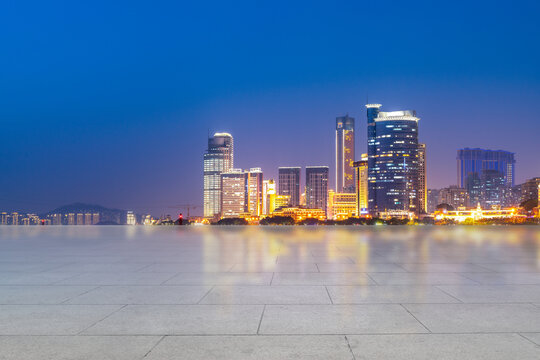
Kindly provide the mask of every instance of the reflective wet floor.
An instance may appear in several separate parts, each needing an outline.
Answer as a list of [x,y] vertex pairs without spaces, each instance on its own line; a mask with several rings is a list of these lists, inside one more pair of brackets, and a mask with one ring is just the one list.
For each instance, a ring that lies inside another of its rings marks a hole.
[[185,227],[101,226],[27,227],[2,226],[0,232],[0,359],[122,359],[506,359],[540,359],[540,227],[430,227],[426,226],[326,227]]

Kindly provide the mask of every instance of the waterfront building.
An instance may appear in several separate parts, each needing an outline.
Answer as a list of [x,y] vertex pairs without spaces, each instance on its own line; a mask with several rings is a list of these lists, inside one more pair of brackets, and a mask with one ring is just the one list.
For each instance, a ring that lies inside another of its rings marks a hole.
[[290,196],[290,202],[289,206],[300,206],[300,177],[301,167],[278,167],[278,195],[285,195]]
[[212,137],[208,139],[208,147],[204,155],[204,186],[204,217],[209,218],[216,218],[220,216],[221,212],[221,174],[230,171],[234,166],[234,144],[232,135],[225,133],[215,133]]
[[421,175],[418,136],[418,118],[415,111],[410,110],[386,112],[380,111],[381,104],[367,104],[368,132],[368,205],[371,214],[381,216],[409,217],[413,214],[419,214],[421,210],[420,201],[421,192],[419,188]]
[[357,205],[356,208],[356,215],[359,216],[368,212],[368,159],[367,154],[362,154],[362,160],[354,162],[353,166],[355,170],[355,185]]
[[454,185],[449,187],[441,189],[439,193],[437,204],[447,204],[451,206],[456,210],[464,208],[468,208],[470,206],[469,199],[469,195],[466,189],[460,188]]
[[539,196],[539,192],[538,190],[540,186],[540,177],[536,177],[531,179],[530,179],[525,182],[521,185],[521,202],[523,202],[532,199],[537,199]]
[[84,225],[84,214],[80,213],[77,213],[76,218],[76,225]]
[[419,170],[418,189],[418,193],[419,213],[427,213],[427,190],[426,167],[426,144],[418,144],[418,166]]
[[84,218],[84,223],[87,225],[92,225],[92,213],[85,213],[84,216],[85,220]]
[[20,214],[17,212],[12,212],[11,215],[11,220],[12,220],[11,224],[14,225],[19,225],[20,218]]
[[321,209],[316,208],[318,209],[299,207],[283,207],[285,208],[276,209],[272,215],[273,216],[288,216],[293,218],[295,222],[299,222],[306,219],[315,219],[323,221],[326,220],[326,215],[325,211]]
[[76,225],[75,216],[75,214],[73,213],[68,213],[67,216],[67,221],[68,225]]
[[471,204],[475,204],[480,203],[484,206],[494,203],[500,205],[502,202],[504,189],[510,187],[514,186],[515,164],[514,153],[501,150],[490,150],[475,148],[465,148],[457,151],[457,183],[459,187],[467,189],[470,196]]
[[222,210],[222,217],[225,218],[237,217],[246,215],[257,216],[263,215],[263,203],[262,199],[263,191],[263,174],[261,168],[252,168],[248,171],[243,171],[240,169],[233,169],[229,172],[221,174],[222,202],[221,206]]
[[328,207],[327,218],[334,220],[343,220],[347,219],[351,217],[358,216],[357,211],[357,193],[337,193],[332,190],[329,190],[328,195]]
[[246,174],[240,169],[231,169],[230,171],[221,174],[221,183],[220,188],[222,189],[221,206],[221,217],[226,218],[238,217],[245,212],[246,204]]
[[339,193],[354,193],[355,189],[354,178],[354,170],[353,165],[355,158],[355,119],[347,115],[346,115],[341,117],[336,117],[336,191]]
[[9,216],[6,212],[2,212],[0,215],[0,225],[7,225],[8,223]]
[[263,215],[270,215],[275,208],[276,189],[276,185],[273,179],[263,180],[263,193],[262,198],[263,206]]
[[95,225],[99,223],[100,221],[100,214],[98,213],[93,213],[92,218],[92,224]]
[[132,212],[134,211],[127,211],[126,224],[129,225],[136,225],[136,218],[134,213]]
[[476,208],[465,210],[443,211],[435,211],[435,220],[450,220],[458,222],[463,222],[467,220],[477,221],[480,220],[505,219],[525,219],[527,216],[518,212],[515,208],[509,209],[483,209],[479,204]]
[[314,208],[321,209],[326,213],[327,209],[328,180],[329,168],[326,166],[308,166],[306,169],[306,207],[314,209]]
[[439,196],[440,190],[438,189],[428,189],[427,192],[427,213],[432,214],[436,209],[437,205],[439,205]]
[[262,198],[263,192],[263,173],[261,168],[252,168],[246,173],[247,179],[246,183],[247,201],[246,200],[247,207],[246,212],[253,216],[259,216],[263,215],[263,202]]

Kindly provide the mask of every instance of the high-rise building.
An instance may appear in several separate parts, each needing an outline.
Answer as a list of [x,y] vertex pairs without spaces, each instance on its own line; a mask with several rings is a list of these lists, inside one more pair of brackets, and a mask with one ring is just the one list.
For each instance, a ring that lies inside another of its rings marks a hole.
[[262,197],[263,207],[263,215],[270,215],[275,208],[276,186],[274,179],[263,180],[263,193]]
[[329,190],[328,195],[328,208],[327,215],[328,219],[339,220],[344,220],[357,215],[357,197],[356,193],[337,193],[332,190]]
[[290,206],[296,206],[300,205],[300,177],[301,167],[278,167],[278,195],[286,195],[290,196]]
[[489,169],[482,172],[481,181],[481,190],[480,203],[483,208],[490,209],[494,207],[500,207],[504,205],[504,197],[505,191],[507,187],[505,183],[506,183],[504,176],[500,171],[493,169]]
[[313,209],[321,209],[327,211],[328,178],[329,169],[327,166],[308,166],[306,169],[306,207]]
[[538,189],[540,185],[540,177],[537,177],[530,179],[525,182],[521,185],[521,202],[522,202],[533,199],[537,199],[539,196]]
[[90,213],[85,213],[84,215],[85,219],[84,221],[86,225],[91,225],[92,223],[92,214]]
[[127,212],[126,223],[128,225],[136,225],[136,218],[134,213],[132,212],[134,211],[129,211]]
[[419,213],[427,213],[427,192],[426,169],[426,144],[419,144],[418,151],[418,166],[419,170],[418,191]]
[[76,225],[84,225],[84,214],[81,213],[77,213],[77,217],[76,218],[77,220]]
[[[514,153],[500,150],[492,150],[463,148],[457,151],[457,183],[459,187],[464,188],[469,192],[471,204],[475,205],[479,203],[483,206],[491,203],[497,199],[503,197],[502,193],[505,188],[514,186],[515,164]],[[489,195],[489,199],[483,198]],[[500,178],[503,179],[501,184]],[[483,172],[487,172],[486,176]],[[488,181],[491,183],[484,183]]]
[[12,223],[12,225],[19,225],[20,215],[19,213],[15,212],[14,211],[11,215]]
[[246,173],[239,169],[231,169],[230,171],[221,174],[221,187],[222,191],[221,204],[221,216],[224,218],[238,217],[245,212],[246,204]]
[[230,171],[234,166],[234,150],[233,137],[227,133],[215,133],[212,137],[208,139],[208,148],[204,156],[204,217],[209,218],[216,218],[220,216],[221,210],[221,174]]
[[442,204],[447,204],[451,206],[456,210],[460,208],[467,208],[470,206],[469,199],[469,195],[466,189],[460,188],[454,185],[444,188],[439,191],[439,195],[437,205]]
[[8,215],[6,212],[2,212],[0,215],[0,224],[3,225],[7,225],[9,216]]
[[68,225],[76,225],[75,216],[75,214],[73,213],[69,213],[67,216],[68,222],[67,220]]
[[439,205],[439,196],[440,190],[438,189],[428,189],[427,192],[427,213],[432,214],[436,209],[437,205]]
[[421,210],[419,202],[419,193],[420,165],[418,137],[418,118],[415,111],[407,110],[403,111],[383,112],[379,111],[381,104],[367,104],[368,130],[368,197],[369,211],[373,214],[383,214],[387,216],[406,216],[411,213],[418,214]]
[[100,214],[98,213],[94,213],[92,216],[92,224],[95,225],[99,223],[100,221]]
[[247,214],[254,216],[261,216],[263,211],[263,174],[260,168],[252,168],[248,171],[243,171],[240,169],[233,169],[229,172],[221,174],[222,183],[221,185],[222,189],[222,217],[226,218],[235,217]]
[[347,115],[336,118],[336,188],[337,193],[354,193],[355,189],[354,178],[354,172],[353,163],[355,159],[355,137],[354,128],[355,130],[354,118]]
[[356,211],[356,215],[359,216],[367,213],[368,207],[368,160],[367,154],[362,154],[362,160],[354,162],[355,176],[355,183],[357,206]]
[[246,185],[247,197],[247,207],[246,212],[251,214],[253,216],[259,216],[263,215],[263,201],[262,197],[263,193],[263,173],[261,168],[251,168],[247,174],[247,181]]

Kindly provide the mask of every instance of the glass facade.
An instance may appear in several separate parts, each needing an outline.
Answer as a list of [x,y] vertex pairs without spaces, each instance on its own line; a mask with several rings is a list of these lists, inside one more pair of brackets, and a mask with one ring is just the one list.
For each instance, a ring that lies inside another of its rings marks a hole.
[[[406,214],[411,212],[417,214],[422,211],[421,200],[425,205],[425,176],[425,147],[418,143],[418,119],[414,111],[403,111],[383,112],[379,111],[381,105],[377,104],[367,105],[368,131],[368,203],[369,211],[375,215],[382,213],[393,214]],[[424,188],[420,192],[420,186]]]
[[233,137],[227,133],[217,133],[208,139],[208,148],[203,158],[203,170],[204,182],[203,189],[204,217],[211,218],[219,217],[221,213],[221,174],[230,171],[234,165],[234,148]]
[[290,206],[300,206],[300,177],[301,167],[278,167],[278,195],[290,196]]
[[354,193],[355,186],[354,181],[354,170],[353,166],[355,154],[355,136],[354,131],[355,127],[354,118],[350,117],[347,115],[345,116],[336,118],[336,187],[338,193]]
[[471,207],[479,203],[484,207],[490,207],[494,205],[504,205],[504,194],[505,190],[514,186],[515,164],[514,153],[500,150],[490,150],[465,148],[457,151],[458,186],[467,190],[470,197]]
[[324,166],[308,166],[306,169],[306,206],[311,209],[322,209],[326,214],[327,208],[328,182],[329,167]]

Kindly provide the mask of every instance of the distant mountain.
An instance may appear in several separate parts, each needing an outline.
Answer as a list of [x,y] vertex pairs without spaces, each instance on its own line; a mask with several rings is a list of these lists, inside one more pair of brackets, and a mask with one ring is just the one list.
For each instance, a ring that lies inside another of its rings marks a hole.
[[127,211],[121,209],[107,208],[100,205],[79,203],[74,203],[59,207],[46,213],[41,216],[45,217],[48,215],[59,214],[66,215],[72,213],[72,214],[83,213],[100,213],[100,223],[113,224],[125,224],[127,215]]

